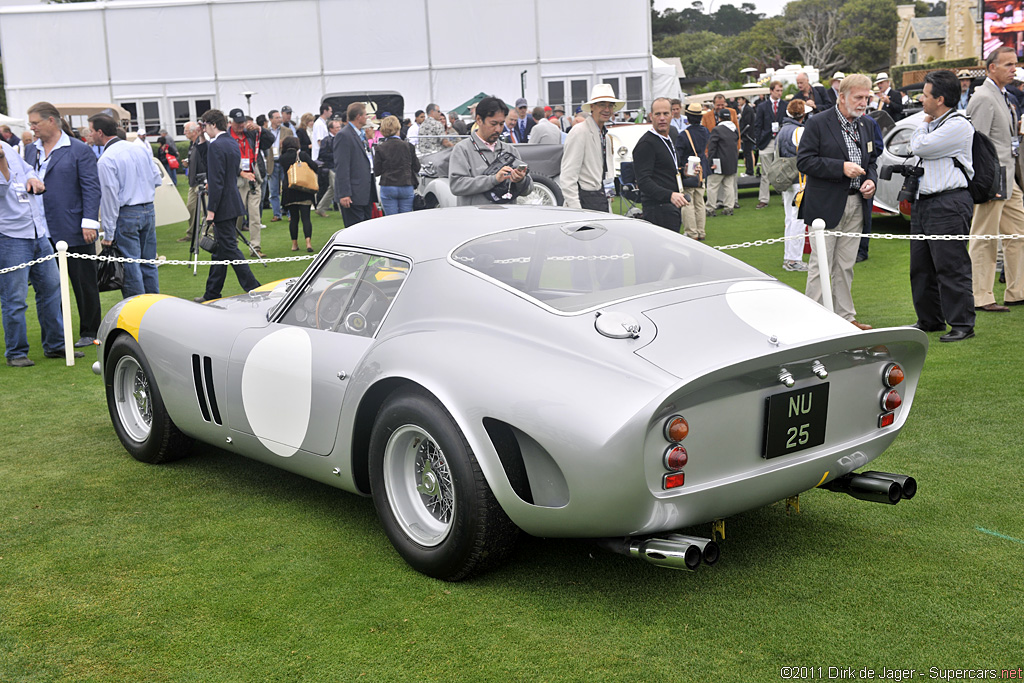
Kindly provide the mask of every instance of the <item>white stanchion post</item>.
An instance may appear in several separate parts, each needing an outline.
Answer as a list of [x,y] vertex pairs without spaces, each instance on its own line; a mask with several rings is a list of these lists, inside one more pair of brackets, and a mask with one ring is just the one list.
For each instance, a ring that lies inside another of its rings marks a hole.
[[71,327],[72,326],[70,308],[69,276],[68,275],[67,256],[68,244],[62,240],[56,243],[59,271],[64,343],[66,366],[74,366],[74,350]]
[[815,246],[823,304],[830,312],[834,312],[829,265],[824,233],[825,227],[824,219],[818,218],[812,222],[812,231],[814,236]]

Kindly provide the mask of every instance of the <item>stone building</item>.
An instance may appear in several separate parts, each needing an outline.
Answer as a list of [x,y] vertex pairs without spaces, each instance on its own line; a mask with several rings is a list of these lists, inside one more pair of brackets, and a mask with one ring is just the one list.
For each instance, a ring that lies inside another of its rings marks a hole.
[[897,28],[896,49],[896,63],[902,65],[975,57],[981,59],[981,36],[982,32],[981,9],[982,0],[947,0],[945,17],[916,17],[914,4],[896,6],[899,19]]

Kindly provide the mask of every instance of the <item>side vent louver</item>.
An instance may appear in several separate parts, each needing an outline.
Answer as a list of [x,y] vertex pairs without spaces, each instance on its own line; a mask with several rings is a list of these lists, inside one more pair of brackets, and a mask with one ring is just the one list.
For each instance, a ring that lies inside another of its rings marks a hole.
[[201,361],[199,354],[192,354],[192,363],[193,377],[196,393],[197,401],[204,420],[210,423],[212,411],[212,421],[219,425],[223,425],[215,395],[212,371],[212,358],[203,356]]

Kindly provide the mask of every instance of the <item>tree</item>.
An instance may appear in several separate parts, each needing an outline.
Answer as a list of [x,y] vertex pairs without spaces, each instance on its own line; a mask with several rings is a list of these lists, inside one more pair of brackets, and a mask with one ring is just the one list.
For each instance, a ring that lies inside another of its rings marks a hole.
[[655,53],[663,57],[678,57],[688,77],[706,80],[723,80],[730,81],[736,79],[745,59],[744,55],[737,53],[732,46],[735,39],[718,35],[707,31],[696,33],[686,33],[663,39],[653,46]]
[[715,12],[711,23],[710,30],[720,35],[737,35],[752,28],[759,20],[763,19],[764,15],[755,13],[753,5],[745,3],[738,9],[730,4],[723,4]]
[[796,48],[803,64],[813,65],[823,72],[829,72],[845,63],[845,58],[837,53],[838,45],[844,37],[840,30],[843,0],[796,0],[785,5],[785,25],[782,29],[781,37]]
[[763,19],[748,30],[735,37],[732,43],[733,50],[745,56],[744,66],[756,67],[761,73],[770,67],[778,69],[789,63],[799,61],[800,57],[798,51],[781,37],[786,21],[781,15],[767,19]]
[[892,62],[898,19],[895,0],[849,0],[843,8],[843,16],[840,26],[843,37],[838,46],[838,52],[846,57],[848,61],[847,67],[856,71],[866,72],[886,67]]

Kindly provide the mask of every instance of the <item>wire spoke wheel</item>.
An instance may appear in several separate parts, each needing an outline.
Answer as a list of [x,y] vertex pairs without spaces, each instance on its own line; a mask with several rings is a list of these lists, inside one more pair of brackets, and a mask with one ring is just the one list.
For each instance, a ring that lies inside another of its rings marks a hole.
[[416,425],[408,424],[395,429],[387,443],[384,455],[384,482],[392,512],[408,535],[416,542],[425,547],[434,547],[442,543],[451,531],[455,512],[456,498],[449,464],[437,441],[424,429]]
[[117,413],[123,427],[129,436],[137,442],[145,442],[152,430],[153,419],[152,398],[149,379],[138,361],[130,356],[124,356],[117,363],[114,370],[114,396]]

